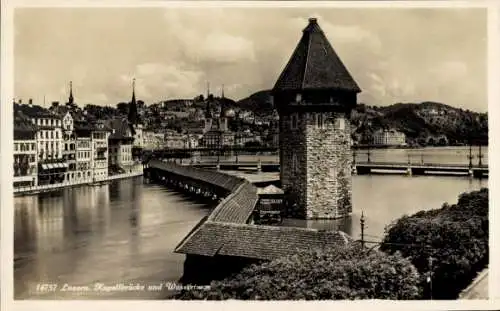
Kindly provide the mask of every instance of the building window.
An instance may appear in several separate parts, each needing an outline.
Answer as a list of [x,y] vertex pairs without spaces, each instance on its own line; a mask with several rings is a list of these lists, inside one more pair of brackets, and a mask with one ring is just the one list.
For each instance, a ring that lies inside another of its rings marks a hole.
[[291,129],[297,129],[298,125],[298,117],[297,113],[293,113],[291,116]]
[[55,135],[56,139],[59,139],[59,136],[57,130],[55,134],[57,135]]
[[301,102],[302,100],[302,96],[300,93],[296,95],[296,102]]

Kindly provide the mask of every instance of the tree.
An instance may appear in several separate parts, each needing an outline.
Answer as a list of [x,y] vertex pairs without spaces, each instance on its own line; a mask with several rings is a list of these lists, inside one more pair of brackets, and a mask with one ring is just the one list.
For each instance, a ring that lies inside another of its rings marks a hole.
[[241,272],[222,281],[212,281],[209,291],[189,291],[183,292],[176,298],[185,299],[206,299],[213,300],[236,299],[267,300],[283,300],[352,299],[417,299],[420,294],[418,284],[419,277],[418,273],[408,260],[402,258],[400,254],[388,255],[378,251],[371,251],[363,250],[357,242],[346,247],[340,246],[324,251],[316,251],[300,252],[294,255],[259,264],[255,264],[242,270]]
[[461,194],[456,205],[444,204],[441,209],[419,212],[411,216],[404,216],[388,227],[381,249],[389,254],[401,252],[404,257],[408,257],[419,272],[422,277],[420,285],[425,291],[423,295],[430,297],[429,290],[425,276],[430,272],[429,258],[433,259],[432,279],[433,285],[432,296],[437,299],[456,299],[461,291],[470,283],[477,273],[488,264],[489,249],[488,210],[488,191],[485,187],[479,191]]

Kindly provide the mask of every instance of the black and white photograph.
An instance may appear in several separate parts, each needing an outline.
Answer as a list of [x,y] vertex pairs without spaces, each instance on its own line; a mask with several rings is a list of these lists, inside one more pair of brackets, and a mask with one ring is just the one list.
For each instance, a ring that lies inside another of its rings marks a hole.
[[188,1],[173,4],[168,1],[130,5],[122,1],[100,6],[96,0],[79,4],[16,6],[16,1],[8,1],[9,18],[2,33],[11,37],[11,73],[2,69],[2,149],[2,175],[2,213],[2,245],[12,248],[12,261],[2,263],[2,271],[10,271],[11,281],[2,277],[2,287],[11,286],[12,301],[83,300],[236,301],[351,301],[355,300],[491,302],[498,298],[493,285],[490,244],[490,169],[493,150],[488,109],[499,104],[492,102],[492,46],[496,46],[489,23],[496,7],[487,1],[481,5],[372,5],[293,2],[258,1],[251,3]]

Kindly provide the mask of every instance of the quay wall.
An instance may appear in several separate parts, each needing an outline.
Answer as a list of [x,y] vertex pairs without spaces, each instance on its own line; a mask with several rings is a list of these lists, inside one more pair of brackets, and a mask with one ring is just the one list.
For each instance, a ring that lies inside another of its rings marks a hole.
[[[13,189],[14,196],[31,195],[39,194],[40,193],[54,191],[65,188],[86,185],[91,185],[95,182],[86,178],[82,180],[52,184],[35,186],[27,187],[17,187]],[[123,179],[135,177],[144,175],[142,170],[108,176],[105,178],[96,181],[96,183],[112,181],[113,180]]]

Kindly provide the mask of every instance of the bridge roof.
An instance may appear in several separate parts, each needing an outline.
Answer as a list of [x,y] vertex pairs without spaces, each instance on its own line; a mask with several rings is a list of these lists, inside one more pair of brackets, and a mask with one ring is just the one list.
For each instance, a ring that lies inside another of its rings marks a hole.
[[244,257],[256,259],[270,260],[295,254],[298,251],[329,248],[340,244],[345,245],[353,241],[348,235],[340,231],[324,231],[307,228],[289,227],[282,227],[206,221],[193,232],[190,237],[186,239],[174,250],[179,253],[202,255],[211,257],[218,255]]
[[266,226],[247,224],[258,200],[257,188],[245,179],[214,171],[199,169],[188,166],[181,166],[176,164],[152,160],[150,166],[156,168],[163,169],[179,175],[208,182],[230,190],[231,194],[224,199],[209,215],[200,221],[186,237],[176,247],[175,252],[179,253],[212,256],[218,255],[244,257],[258,259],[271,260],[276,258],[293,254],[298,250],[325,248],[340,244],[347,244],[353,240],[344,233],[339,231],[324,231],[307,228]]
[[301,38],[284,70],[279,77],[274,87],[273,92],[280,91],[303,90],[315,90],[334,89],[358,93],[362,91],[361,90],[348,71],[329,42],[320,26],[315,18],[310,18],[309,23],[304,30]]
[[241,185],[245,180],[242,178],[240,178],[215,171],[212,171],[200,169],[189,166],[182,166],[174,163],[164,162],[157,160],[151,160],[148,164],[152,167],[163,169],[178,175],[198,180],[204,182],[226,189],[231,192]]

